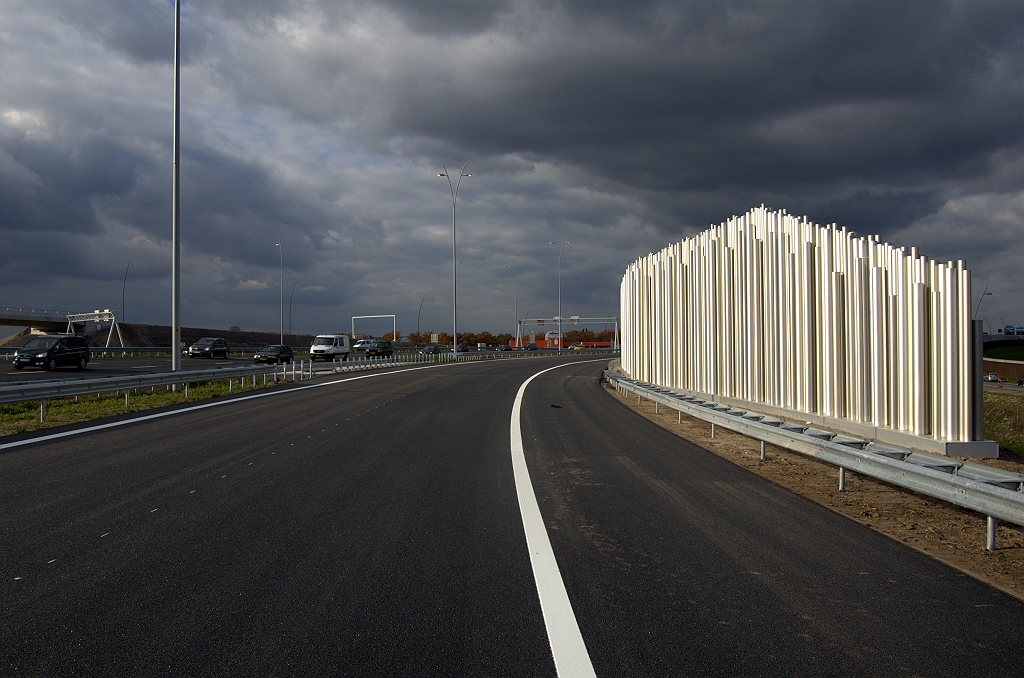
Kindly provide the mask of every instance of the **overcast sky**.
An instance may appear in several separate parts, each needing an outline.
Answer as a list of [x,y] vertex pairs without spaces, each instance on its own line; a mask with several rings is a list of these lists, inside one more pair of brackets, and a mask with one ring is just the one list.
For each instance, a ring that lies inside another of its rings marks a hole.
[[[280,280],[278,237],[283,240],[285,311],[294,288],[293,329],[312,333],[348,329],[351,315],[396,313],[403,332],[413,331],[422,299],[421,330],[451,330],[451,193],[438,172],[466,167],[458,207],[459,330],[511,331],[517,271],[519,316],[551,317],[557,313],[557,251],[547,242],[568,240],[561,258],[563,316],[617,315],[619,281],[628,262],[761,204],[912,247],[940,260],[964,258],[974,273],[975,300],[989,286],[980,314],[993,325],[1024,321],[1024,10],[1022,2],[597,2],[441,0],[339,1],[185,0],[182,7],[182,321],[185,326],[277,330]],[[173,3],[169,0],[0,0],[0,304],[79,311],[121,307],[122,282],[129,259],[125,321],[170,324]]]

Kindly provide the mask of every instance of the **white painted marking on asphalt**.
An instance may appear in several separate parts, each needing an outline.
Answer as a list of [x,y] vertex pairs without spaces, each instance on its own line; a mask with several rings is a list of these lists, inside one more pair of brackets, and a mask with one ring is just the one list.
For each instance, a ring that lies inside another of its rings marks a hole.
[[189,494],[194,493],[196,492],[196,490],[193,490],[189,492],[191,493]]
[[108,532],[101,535],[100,534],[100,538],[102,538],[110,534],[109,532]]
[[18,576],[20,577],[15,577],[14,580],[17,581],[22,579],[22,577]]
[[543,370],[533,375],[522,384],[517,393],[512,410],[510,433],[511,453],[517,494],[539,598],[557,673],[560,677],[567,676],[596,676],[561,576],[533,488],[525,458],[521,427],[521,405],[527,386],[537,377],[551,370],[580,363],[568,363]]
[[0,451],[40,442],[44,442],[150,420],[162,418],[214,407],[222,406],[264,397],[276,396],[358,380],[388,376],[406,372],[475,364],[473,363],[458,363],[452,362],[367,374],[281,390],[277,390],[203,403],[189,407],[131,418],[59,433],[44,435],[13,442],[0,444]]
[[159,509],[153,509],[149,512],[151,513],[155,512]]
[[46,564],[51,564],[57,561],[55,560],[57,559],[53,559],[47,562],[49,563]]

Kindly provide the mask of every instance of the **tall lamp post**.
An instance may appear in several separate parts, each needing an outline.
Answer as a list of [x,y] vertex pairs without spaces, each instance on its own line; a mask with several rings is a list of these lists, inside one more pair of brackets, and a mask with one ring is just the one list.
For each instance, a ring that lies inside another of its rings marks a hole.
[[519,333],[518,328],[519,324],[518,319],[518,307],[517,303],[518,295],[518,280],[517,271],[514,266],[514,264],[511,264],[507,267],[513,270],[515,278],[515,304],[514,308],[515,320],[515,328],[516,344],[518,348],[520,343],[519,338]]
[[292,335],[292,303],[294,296],[294,292],[297,286],[298,282],[297,279],[293,286],[290,297],[289,306],[289,334]]
[[276,245],[280,251],[280,268],[281,272],[280,279],[280,343],[283,344],[283,249],[280,238]]
[[461,170],[457,181],[453,187],[450,176],[445,166],[443,165],[444,172],[436,174],[439,177],[446,177],[449,183],[453,204],[453,355],[457,357],[457,347],[458,343],[457,330],[457,272],[456,249],[456,209],[458,188],[461,182],[461,178],[473,176],[470,174],[465,173],[466,164]]
[[417,315],[417,330],[416,328],[417,339],[420,343],[424,343],[420,334],[420,315],[422,308],[423,303],[425,302],[425,298],[422,298],[419,307]]
[[558,254],[558,351],[561,352],[563,341],[561,327],[561,316],[562,318],[560,302],[560,260],[563,246],[571,243],[568,241],[561,241],[559,242],[549,241],[549,245],[556,245]]
[[179,97],[180,81],[180,0],[175,0],[174,68],[173,104],[172,200],[172,323],[171,351],[172,371],[181,371],[180,288],[180,211],[179,207],[180,105]]
[[130,267],[130,259],[126,268],[123,282],[122,295],[122,311],[121,322],[124,323],[125,309],[125,298],[126,282],[128,271]]

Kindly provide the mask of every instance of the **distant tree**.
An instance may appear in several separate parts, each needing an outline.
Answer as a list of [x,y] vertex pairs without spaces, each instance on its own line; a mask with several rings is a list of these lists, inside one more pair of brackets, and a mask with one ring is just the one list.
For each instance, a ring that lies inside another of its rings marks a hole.
[[501,345],[511,344],[511,342],[514,338],[514,335],[507,333],[500,333],[494,337],[494,345],[500,346]]
[[590,331],[573,330],[565,332],[565,340],[566,344],[585,342],[592,342],[597,340],[595,334]]
[[603,330],[596,334],[596,340],[604,342],[612,342],[614,333],[613,330]]
[[476,335],[476,343],[484,343],[489,346],[495,346],[495,338],[491,333],[487,331],[483,331]]
[[438,344],[443,345],[451,345],[452,341],[452,336],[445,332],[441,332],[438,337]]
[[386,340],[397,341],[401,339],[401,331],[397,331],[392,333],[386,333],[382,338]]
[[468,332],[459,333],[459,344],[464,345],[471,346],[475,346],[478,342],[477,335],[474,333]]
[[241,331],[239,326],[233,325],[229,327],[229,331],[234,332],[236,332]]

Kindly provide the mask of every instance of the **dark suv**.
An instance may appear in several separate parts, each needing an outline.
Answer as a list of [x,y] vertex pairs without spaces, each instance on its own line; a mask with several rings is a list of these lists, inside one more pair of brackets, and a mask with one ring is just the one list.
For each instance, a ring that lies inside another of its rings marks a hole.
[[229,357],[230,348],[228,343],[225,339],[221,338],[204,337],[193,344],[187,351],[187,355],[191,357],[201,357],[212,358],[220,355],[225,359]]
[[369,346],[365,350],[365,355],[368,357],[376,356],[385,357],[391,356],[393,353],[392,345],[391,341],[385,340],[373,340]]
[[30,340],[22,347],[16,350],[13,361],[15,369],[20,370],[27,366],[40,367],[46,370],[54,370],[57,366],[73,365],[80,369],[85,369],[89,360],[89,347],[84,337],[65,335],[49,335],[36,337]]

